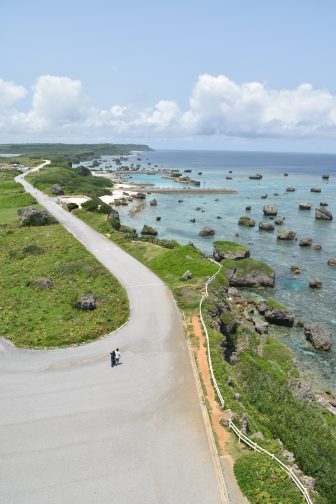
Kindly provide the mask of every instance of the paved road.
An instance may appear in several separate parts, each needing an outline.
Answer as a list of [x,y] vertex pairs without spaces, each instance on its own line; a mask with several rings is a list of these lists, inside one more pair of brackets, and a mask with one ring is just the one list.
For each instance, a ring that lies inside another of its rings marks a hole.
[[[112,504],[218,504],[220,500],[217,478],[204,426],[180,319],[169,290],[155,275],[104,237],[64,210],[48,197],[31,186],[20,176],[21,184],[43,205],[117,277],[127,289],[131,310],[129,323],[114,333],[93,343],[71,348],[40,351],[16,349],[3,339],[0,343],[0,502],[6,504]],[[113,369],[109,366],[109,351],[117,346],[121,348],[123,364]]]

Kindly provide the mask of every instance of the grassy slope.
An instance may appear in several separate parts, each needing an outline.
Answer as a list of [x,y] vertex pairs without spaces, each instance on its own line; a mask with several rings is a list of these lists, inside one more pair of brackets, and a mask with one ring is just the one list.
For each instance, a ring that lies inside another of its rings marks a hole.
[[245,252],[249,250],[248,247],[245,246],[239,243],[230,241],[214,241],[213,246],[214,244],[214,248],[220,251],[225,252]]
[[60,184],[65,194],[84,194],[91,197],[100,196],[106,194],[110,194],[110,189],[113,185],[112,181],[104,177],[88,176],[83,176],[79,175],[72,169],[64,166],[60,166],[56,163],[52,163],[44,168],[27,176],[27,180],[34,186],[52,196],[51,187],[55,184]]
[[[12,212],[8,225],[0,227],[0,260],[2,266],[0,280],[0,320],[1,334],[19,346],[33,346],[38,347],[74,344],[94,339],[116,329],[128,319],[129,309],[126,293],[114,277],[110,274],[60,225],[40,227],[19,228],[16,224],[16,202],[21,206],[23,202],[30,203],[36,201],[31,199],[25,201],[20,192],[23,186],[13,184],[10,180],[16,172],[0,172],[0,194],[5,186],[6,201],[11,201],[11,207],[0,210],[0,221],[3,214],[9,216],[8,209]],[[88,294],[93,291],[99,304],[95,311],[82,311],[73,307],[73,303],[77,301],[84,292]],[[40,290],[31,283],[35,278],[45,277],[53,280],[55,286],[49,290]],[[32,245],[36,246],[32,253],[28,247]]]

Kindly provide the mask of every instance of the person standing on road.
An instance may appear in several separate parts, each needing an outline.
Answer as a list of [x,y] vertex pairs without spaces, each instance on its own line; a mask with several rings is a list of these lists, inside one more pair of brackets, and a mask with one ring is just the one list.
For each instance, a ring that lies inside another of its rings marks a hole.
[[115,363],[117,366],[120,362],[120,359],[121,355],[119,349],[117,348],[115,352]]
[[116,353],[114,349],[110,354],[111,356],[111,367],[114,367],[116,364]]

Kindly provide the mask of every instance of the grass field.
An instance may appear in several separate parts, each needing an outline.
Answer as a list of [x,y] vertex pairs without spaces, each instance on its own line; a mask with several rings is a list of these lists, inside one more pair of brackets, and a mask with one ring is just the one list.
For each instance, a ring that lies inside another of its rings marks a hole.
[[[0,222],[6,225],[0,226],[0,257],[1,265],[0,288],[0,319],[1,335],[19,346],[36,347],[60,346],[79,343],[92,340],[116,329],[126,321],[129,315],[129,308],[126,293],[116,279],[59,224],[39,227],[18,227],[15,203],[36,203],[32,197],[25,198],[26,194],[22,194],[22,186],[11,181],[16,172],[0,172],[0,194],[6,193],[3,200],[7,202],[8,208],[0,208]],[[80,310],[74,306],[82,295],[92,293],[96,296],[97,310],[89,311]],[[52,279],[53,286],[49,289],[41,288],[35,285],[34,281],[40,278]]]
[[59,184],[63,190],[65,194],[83,194],[92,197],[100,196],[110,194],[110,189],[113,185],[112,181],[104,177],[88,176],[83,176],[79,174],[77,169],[73,169],[56,163],[53,163],[36,172],[30,174],[26,177],[29,182],[40,190],[52,195],[51,187],[55,184]]

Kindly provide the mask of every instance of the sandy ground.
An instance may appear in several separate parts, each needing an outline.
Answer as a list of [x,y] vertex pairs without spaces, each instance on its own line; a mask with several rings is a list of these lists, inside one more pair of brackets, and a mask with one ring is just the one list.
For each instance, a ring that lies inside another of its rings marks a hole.
[[222,411],[216,399],[215,392],[211,382],[206,347],[206,342],[201,327],[199,317],[194,315],[191,319],[194,334],[197,338],[199,342],[198,348],[194,350],[195,357],[197,362],[198,368],[206,393],[206,397],[209,404],[209,414],[213,430],[215,436],[223,470],[229,501],[235,504],[248,504],[248,500],[242,494],[234,476],[233,469],[234,460],[231,454],[232,448],[236,441],[230,433],[219,423],[222,415]]

